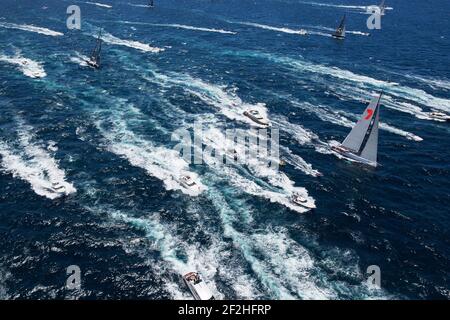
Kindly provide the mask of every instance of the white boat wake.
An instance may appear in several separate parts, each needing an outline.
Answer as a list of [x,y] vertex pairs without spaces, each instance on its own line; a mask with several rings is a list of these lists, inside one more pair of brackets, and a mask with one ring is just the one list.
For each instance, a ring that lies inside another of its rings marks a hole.
[[[198,196],[207,188],[201,182],[196,173],[189,171],[189,164],[181,158],[178,151],[156,146],[152,143],[136,134],[128,128],[125,120],[132,115],[137,119],[146,117],[139,110],[122,99],[116,99],[112,104],[117,106],[112,110],[93,110],[96,118],[95,125],[104,138],[107,150],[127,160],[132,165],[144,169],[149,175],[161,180],[164,184],[166,190],[179,190],[184,193],[191,196]],[[182,181],[182,177],[188,175],[195,180],[196,185],[191,187],[186,187]]]
[[[327,77],[331,77],[343,81],[338,86],[347,88],[348,94],[356,90],[364,93],[364,96],[370,96],[373,90],[382,91],[391,96],[406,100],[409,102],[418,103],[434,109],[450,113],[450,99],[436,97],[422,90],[403,86],[397,83],[380,80],[363,75],[357,74],[351,71],[342,69],[335,67],[312,63],[303,59],[296,59],[269,54],[256,52],[243,52],[242,54],[264,58],[272,61],[278,63],[285,65],[303,73],[319,74]],[[337,88],[335,82],[322,78],[322,81],[329,82],[330,86]],[[404,112],[404,106],[396,109],[397,111]],[[420,112],[417,116],[424,116],[424,112]],[[395,108],[391,103],[390,107]],[[346,83],[351,85],[345,86]]]
[[3,62],[17,66],[20,71],[26,76],[33,78],[42,78],[47,75],[41,63],[24,57],[19,53],[17,53],[13,56],[0,55],[0,62]]
[[90,58],[78,52],[75,52],[76,56],[74,57],[70,57],[70,61],[84,67],[86,67],[88,66],[87,62],[89,59]]
[[178,24],[147,24],[150,25],[160,27],[166,27],[173,28],[190,30],[195,31],[208,32],[225,34],[229,34],[233,35],[238,34],[235,32],[221,29],[209,28],[192,26],[188,25]]
[[[103,32],[101,37],[103,41],[109,44],[123,46],[139,50],[143,52],[158,53],[163,51],[166,49],[155,47],[153,47],[148,44],[147,44],[132,40],[127,40],[118,38],[104,31]],[[98,36],[96,34],[92,34],[93,38]]]
[[[378,4],[369,5],[365,6],[359,5],[348,5],[340,4],[326,3],[314,2],[300,1],[300,3],[314,6],[325,7],[348,9],[350,9],[355,10],[361,13],[366,13],[368,7],[373,6],[378,6]],[[385,10],[393,10],[393,8],[391,7],[385,7]]]
[[110,5],[101,3],[93,2],[85,2],[83,3],[94,5],[99,7],[111,9],[113,7]]
[[[44,196],[50,199],[54,199],[77,192],[75,188],[71,183],[66,181],[65,172],[59,168],[57,161],[52,157],[46,149],[32,142],[34,138],[30,131],[32,129],[19,121],[19,127],[18,136],[19,148],[13,148],[7,142],[0,141],[0,147],[1,163],[5,171],[10,172],[14,177],[18,177],[23,180],[28,182],[35,193],[41,196]],[[64,192],[55,190],[53,185],[54,183],[64,188]]]
[[15,29],[25,31],[42,34],[44,35],[51,36],[63,36],[64,34],[47,28],[24,24],[17,24],[4,22],[0,22],[0,27],[11,29]]
[[286,33],[288,34],[305,35],[308,33],[307,30],[303,29],[293,29],[285,27],[278,27],[267,25],[249,22],[235,22],[229,21],[227,22],[232,23],[250,26],[262,29],[280,32]]

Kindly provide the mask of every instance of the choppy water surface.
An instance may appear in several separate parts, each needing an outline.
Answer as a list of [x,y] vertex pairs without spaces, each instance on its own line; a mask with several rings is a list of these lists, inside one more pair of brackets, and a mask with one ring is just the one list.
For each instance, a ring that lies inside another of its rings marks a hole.
[[[191,298],[179,275],[196,269],[201,272],[217,298],[244,299],[416,299],[449,299],[449,258],[450,145],[448,124],[434,121],[427,114],[432,110],[450,112],[449,4],[442,1],[392,1],[382,20],[382,29],[371,31],[366,26],[365,8],[371,1],[221,1],[171,0],[157,1],[154,9],[145,8],[145,1],[120,0],[95,2],[43,0],[3,1],[0,10],[0,292],[1,298],[104,298],[174,299]],[[195,121],[201,119],[207,135],[216,147],[224,147],[226,129],[251,127],[242,112],[250,108],[260,108],[280,131],[280,152],[287,165],[278,171],[254,165],[217,166],[213,164],[191,165],[176,153],[171,136],[176,129],[191,129]],[[382,90],[385,94],[382,109],[378,169],[368,169],[337,159],[326,147],[330,140],[342,141],[372,95]],[[103,28],[102,70],[87,69],[83,59],[92,51],[99,28]],[[69,291],[65,288],[67,266],[80,265],[83,284],[81,290]],[[309,195],[318,208],[309,212],[292,205],[288,198],[294,189]],[[66,29],[66,8],[73,3],[82,9],[82,30]],[[381,267],[382,290],[366,286],[366,268],[372,264]],[[189,192],[179,183],[179,176],[190,171],[201,184],[200,192]],[[329,36],[343,14],[347,14],[347,38],[340,43]],[[50,188],[52,180],[66,187],[68,197],[61,197]]]

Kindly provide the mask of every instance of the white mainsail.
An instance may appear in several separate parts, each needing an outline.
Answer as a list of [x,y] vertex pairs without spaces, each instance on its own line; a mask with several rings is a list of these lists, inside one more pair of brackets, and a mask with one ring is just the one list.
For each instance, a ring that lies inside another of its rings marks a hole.
[[378,97],[374,97],[369,105],[366,109],[362,117],[353,128],[342,144],[342,146],[349,150],[356,155],[360,157],[376,163],[377,159],[378,140],[379,122],[379,117],[380,101],[382,96],[382,92]]

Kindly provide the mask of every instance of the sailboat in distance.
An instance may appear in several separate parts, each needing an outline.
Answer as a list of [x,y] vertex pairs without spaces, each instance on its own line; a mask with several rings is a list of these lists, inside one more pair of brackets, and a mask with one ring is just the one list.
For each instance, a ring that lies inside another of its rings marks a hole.
[[356,124],[351,131],[342,144],[336,146],[332,146],[331,149],[341,155],[345,158],[375,167],[377,166],[378,135],[379,127],[379,119],[380,103],[382,96],[381,92],[378,97],[374,97],[365,111],[361,119]]
[[385,13],[386,6],[385,5],[385,0],[382,0],[382,1],[379,6],[380,11],[380,15],[384,15]]
[[90,57],[89,58],[86,62],[89,66],[96,69],[100,68],[100,54],[102,46],[101,31],[100,29],[96,43],[95,47],[92,52]]
[[149,2],[148,7],[153,8],[154,6],[154,0],[149,0]]
[[345,38],[345,29],[346,31],[345,25],[346,15],[344,15],[339,25],[336,30],[333,34],[332,36],[337,39],[341,39],[341,40]]

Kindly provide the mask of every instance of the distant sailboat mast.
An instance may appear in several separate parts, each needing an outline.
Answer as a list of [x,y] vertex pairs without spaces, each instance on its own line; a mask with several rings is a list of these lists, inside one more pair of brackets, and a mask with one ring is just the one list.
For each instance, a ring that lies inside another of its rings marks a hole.
[[385,0],[382,0],[382,1],[379,6],[381,16],[382,15],[386,14],[385,13]]
[[92,53],[91,58],[97,62],[99,65],[100,59],[100,54],[102,46],[101,31],[100,29],[100,31],[97,40],[96,46],[95,47]]
[[346,15],[344,15],[338,27],[333,35],[333,37],[338,38],[336,39],[341,39],[345,38],[345,34],[346,30],[345,25]]
[[97,38],[96,44],[93,50],[89,59],[90,60],[87,60],[88,65],[94,68],[99,68],[100,66],[100,55],[102,47],[101,31],[101,29]]

